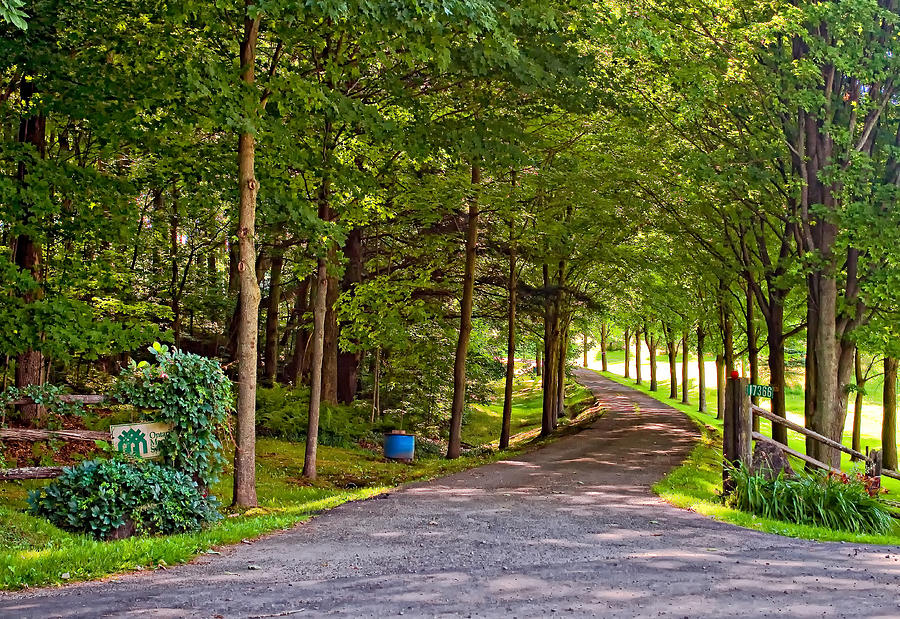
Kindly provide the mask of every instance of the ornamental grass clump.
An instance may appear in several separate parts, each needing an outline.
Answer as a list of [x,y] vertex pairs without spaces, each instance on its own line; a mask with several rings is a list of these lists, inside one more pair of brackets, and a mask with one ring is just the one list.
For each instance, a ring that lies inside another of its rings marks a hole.
[[189,475],[149,461],[132,461],[124,459],[86,461],[65,469],[60,477],[44,487],[31,491],[28,500],[30,513],[45,518],[61,529],[87,534],[97,539],[107,539],[125,528],[128,534],[167,534],[199,531],[204,524],[220,519],[215,498],[202,494],[196,482]]
[[886,534],[895,526],[889,509],[873,495],[870,486],[862,476],[812,474],[790,478],[780,474],[773,479],[754,474],[745,467],[739,467],[731,472],[736,487],[728,499],[729,506],[767,518],[799,524],[817,526],[863,534]]

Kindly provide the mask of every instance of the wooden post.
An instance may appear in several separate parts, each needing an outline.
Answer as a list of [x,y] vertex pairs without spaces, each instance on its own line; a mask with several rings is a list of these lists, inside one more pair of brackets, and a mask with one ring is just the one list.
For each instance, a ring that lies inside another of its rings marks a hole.
[[881,484],[881,479],[883,468],[883,454],[881,450],[873,450],[870,454],[867,446],[867,453],[871,458],[871,463],[867,466],[866,475],[870,477],[878,478],[878,482],[876,488],[880,490]]
[[726,381],[724,420],[723,462],[723,493],[728,496],[734,488],[730,473],[731,468],[743,465],[749,467],[751,463],[752,415],[750,407],[750,400],[746,393],[748,383],[747,379],[733,376]]

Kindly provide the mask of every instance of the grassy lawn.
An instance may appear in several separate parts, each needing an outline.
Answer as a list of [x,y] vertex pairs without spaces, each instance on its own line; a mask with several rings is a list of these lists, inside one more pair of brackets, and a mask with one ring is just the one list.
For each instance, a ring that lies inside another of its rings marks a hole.
[[[468,415],[462,434],[462,441],[474,445],[494,444],[499,442],[503,408],[503,382],[497,384],[497,392],[493,403],[486,405],[476,404]],[[541,425],[542,413],[542,393],[540,380],[525,376],[516,378],[514,382],[514,404],[511,419],[511,434],[525,432]],[[588,405],[593,402],[593,397],[588,390],[574,382],[569,382],[566,391],[566,410],[570,411],[580,406]]]
[[[650,393],[648,385],[635,386],[633,380],[608,372],[598,372],[610,379],[643,392],[684,412],[701,427],[703,437],[687,460],[654,486],[653,490],[669,503],[730,523],[766,532],[807,539],[895,545],[900,545],[900,523],[892,535],[877,536],[861,535],[823,528],[766,519],[725,506],[720,499],[722,487],[722,421],[715,418],[715,389],[708,399],[710,414],[698,412],[696,405],[684,405],[668,398],[668,384],[660,383],[658,391]],[[900,493],[900,482],[882,477],[883,484],[895,500]],[[791,431],[789,440],[791,447],[804,452],[805,442]],[[848,456],[842,464],[843,470],[852,470]],[[792,458],[792,465],[798,470],[802,469],[802,462]],[[695,384],[691,394],[692,401],[696,402],[697,394]],[[762,427],[762,433],[770,433],[767,421]],[[864,443],[867,439],[875,443],[874,439],[863,436]]]
[[[301,478],[305,444],[261,437],[257,443],[257,485],[260,507],[239,513],[227,513],[225,518],[198,533],[152,537],[137,537],[113,542],[99,542],[83,535],[68,533],[24,512],[28,490],[46,481],[0,483],[0,589],[15,589],[92,579],[135,570],[154,569],[185,562],[218,546],[237,543],[270,532],[289,528],[321,511],[348,501],[368,498],[404,483],[441,476],[488,463],[538,444],[533,441],[540,423],[540,389],[532,380],[518,383],[514,402],[512,451],[492,453],[449,461],[441,458],[425,458],[409,464],[384,460],[379,454],[360,448],[318,447],[318,479],[313,485]],[[465,428],[464,441],[479,445],[495,441],[499,435],[501,405],[479,406]],[[212,491],[227,506],[232,496],[230,471]],[[589,394],[581,387],[570,388],[569,403],[584,400]]]

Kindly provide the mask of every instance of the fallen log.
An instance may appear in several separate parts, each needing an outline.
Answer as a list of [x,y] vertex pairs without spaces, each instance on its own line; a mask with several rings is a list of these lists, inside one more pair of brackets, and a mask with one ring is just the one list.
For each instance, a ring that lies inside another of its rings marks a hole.
[[59,477],[62,473],[65,467],[21,467],[23,468],[5,469],[0,469],[0,481],[35,479],[47,479]]
[[52,430],[17,428],[0,428],[0,439],[14,440],[35,441],[54,439],[91,442],[99,440],[108,441],[112,440],[109,432],[83,430]]

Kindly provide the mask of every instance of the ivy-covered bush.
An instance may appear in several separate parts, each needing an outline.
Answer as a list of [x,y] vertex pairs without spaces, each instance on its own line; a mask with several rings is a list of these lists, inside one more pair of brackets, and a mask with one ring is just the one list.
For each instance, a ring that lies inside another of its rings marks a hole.
[[225,464],[221,440],[229,414],[233,407],[232,385],[217,361],[156,343],[149,349],[155,360],[154,364],[143,361],[131,364],[123,370],[115,386],[115,397],[120,401],[153,411],[153,420],[172,424],[173,429],[159,446],[163,463],[190,476],[206,489],[217,480]]
[[118,527],[133,523],[136,533],[153,533],[166,534],[196,531],[204,524],[220,518],[215,498],[204,496],[192,478],[182,472],[148,461],[133,461],[117,458],[112,460],[91,460],[65,469],[61,476],[46,486],[31,491],[28,500],[30,512],[34,515],[44,517],[58,527],[70,531],[84,533],[99,539],[106,539]]

